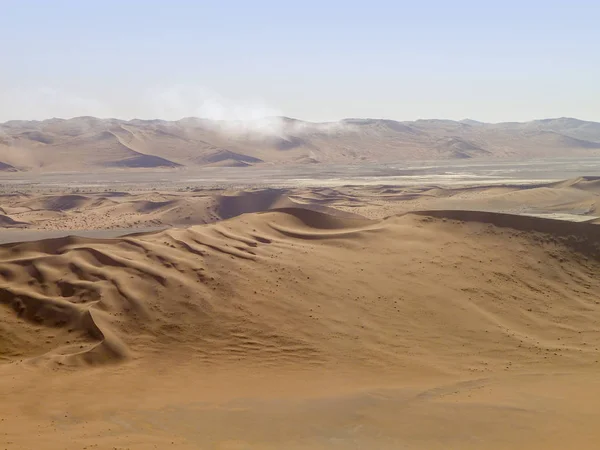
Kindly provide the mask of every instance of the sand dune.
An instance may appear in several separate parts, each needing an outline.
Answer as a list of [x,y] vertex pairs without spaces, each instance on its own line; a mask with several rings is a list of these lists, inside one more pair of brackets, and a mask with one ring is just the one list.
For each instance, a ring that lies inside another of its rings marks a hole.
[[16,196],[12,194],[0,195],[5,213],[4,220],[0,219],[0,229],[18,226],[37,231],[115,229],[166,226],[183,226],[209,223],[234,217],[245,213],[265,211],[271,209],[287,207],[296,207],[349,217],[362,217],[355,213],[343,211],[311,201],[300,201],[290,198],[291,191],[283,189],[256,189],[241,191],[217,190],[191,192],[91,193],[62,193],[54,195],[39,195],[35,193]]
[[[167,229],[106,239],[73,236],[0,245],[0,442],[15,448],[79,449],[83,448],[280,449],[429,448],[595,448],[600,437],[597,431],[600,351],[600,278],[600,231],[593,206],[598,200],[598,180],[590,177],[528,186],[382,186],[279,189],[100,192],[8,193],[0,197],[5,226],[19,226],[23,232],[129,229],[133,232],[147,226],[174,226]],[[574,213],[587,223],[539,217],[535,214]]]
[[5,172],[17,172],[18,170],[13,166],[9,164],[4,162],[0,162],[0,171]]
[[2,214],[0,214],[0,227],[7,228],[24,227],[28,225],[26,222],[21,222],[17,221],[6,215]]
[[[0,299],[3,388],[0,429],[8,441],[26,446],[41,442],[49,448],[78,448],[95,443],[137,448],[166,444],[180,448],[413,448],[551,448],[568,444],[592,449],[597,435],[589,426],[596,408],[594,379],[600,354],[599,307],[600,234],[594,225],[485,212],[431,211],[372,220],[341,217],[287,206],[276,210],[242,215],[217,223],[107,240],[74,237],[0,246]],[[262,417],[277,425],[272,429],[251,418]],[[48,442],[48,436],[60,437],[56,446]],[[103,401],[90,404],[99,391]],[[35,396],[38,408],[28,407]],[[569,397],[551,394],[570,391]]]
[[35,198],[20,203],[19,207],[31,210],[65,211],[87,207],[95,207],[99,206],[98,203],[91,198],[83,195],[54,195]]
[[[13,308],[22,319],[44,326],[75,331],[95,342],[75,351],[68,345],[42,356],[67,364],[123,359],[130,351],[140,357],[154,346],[166,345],[173,353],[182,341],[206,358],[254,358],[286,356],[290,361],[307,356],[319,360],[351,364],[354,357],[368,365],[426,363],[398,351],[411,341],[420,342],[420,353],[428,346],[426,335],[445,334],[453,336],[444,351],[463,355],[464,360],[435,355],[436,370],[450,370],[484,369],[475,357],[460,351],[470,333],[482,332],[494,322],[512,326],[489,331],[506,346],[519,342],[527,348],[510,350],[517,359],[522,352],[537,361],[546,354],[533,344],[563,336],[550,325],[555,314],[576,315],[579,328],[596,320],[594,271],[600,254],[600,233],[595,225],[489,213],[434,211],[376,221],[340,218],[309,210],[287,208],[255,215],[246,215],[219,224],[153,233],[112,240],[98,240],[72,237],[2,246],[2,302]],[[557,363],[593,359],[598,355],[583,353],[577,337],[565,335]],[[421,314],[434,311],[435,320],[416,325],[411,314]],[[442,286],[424,286],[429,276],[448,280]],[[545,323],[544,332],[523,324],[534,317],[537,324]],[[511,267],[501,266],[513,251],[519,255],[520,264],[511,256]],[[476,283],[477,274],[488,274],[487,287]],[[466,278],[450,282],[459,265]],[[579,317],[575,305],[585,306],[588,318]],[[320,339],[327,330],[338,330],[339,336]],[[310,300],[297,294],[312,285]],[[371,276],[382,281],[357,288]],[[465,311],[461,318],[451,316],[455,307]],[[224,303],[222,296],[233,289],[237,292]],[[502,305],[487,303],[493,298],[504,298]],[[345,317],[343,325],[335,323],[343,309]],[[288,324],[285,315],[292,314],[297,323]],[[551,310],[546,309],[548,296],[554,298]],[[400,330],[395,320],[409,321]],[[492,256],[483,260],[474,256],[480,253]],[[369,255],[355,250],[369,247]],[[452,291],[453,301],[443,303]],[[435,330],[442,322],[447,330]],[[468,343],[472,351],[480,344]],[[277,299],[282,291],[288,299]],[[562,305],[554,297],[562,294]],[[352,342],[360,335],[361,345]],[[432,340],[430,352],[437,351]],[[526,313],[531,306],[536,314]]]
[[287,199],[285,190],[273,189],[268,190],[250,191],[245,191],[221,195],[218,199],[217,212],[221,218],[226,219],[240,215],[244,213],[253,212],[265,211],[272,208],[288,206],[291,202]]
[[331,208],[374,219],[379,219],[411,211],[430,210],[467,210],[497,212],[516,214],[562,216],[580,220],[595,220],[598,216],[600,196],[594,190],[594,181],[590,179],[578,179],[558,183],[459,187],[445,186],[347,186],[336,188],[300,188],[289,190],[288,196],[297,203],[313,205],[310,208],[323,207]]
[[579,177],[579,178],[567,180],[553,184],[553,187],[561,188],[566,187],[579,189],[584,191],[591,192],[596,194],[600,194],[600,177]]
[[314,187],[288,189],[249,189],[238,191],[226,189],[187,189],[176,191],[138,190],[130,192],[101,192],[74,190],[49,194],[34,190],[20,193],[8,193],[0,195],[2,218],[0,228],[19,228],[32,231],[31,237],[6,233],[0,237],[0,241],[9,242],[16,237],[29,240],[61,231],[79,231],[86,235],[95,230],[136,230],[187,226],[211,223],[243,214],[282,208],[303,208],[340,217],[379,219],[412,211],[451,210],[464,210],[498,212],[592,222],[600,218],[600,200],[596,180],[590,177],[543,184],[458,187],[446,186],[342,186],[334,189]]

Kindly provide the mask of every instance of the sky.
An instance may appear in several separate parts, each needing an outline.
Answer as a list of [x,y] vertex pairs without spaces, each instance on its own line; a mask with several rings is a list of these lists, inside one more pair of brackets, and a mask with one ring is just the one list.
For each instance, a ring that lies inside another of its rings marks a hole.
[[600,122],[600,1],[506,0],[339,1],[335,0],[270,1],[264,0],[161,1],[107,0],[0,0],[0,121],[90,115],[99,117],[176,119],[193,116],[239,121],[278,114],[310,121],[333,121],[350,117],[414,120],[421,118],[472,119],[490,122],[519,121],[555,117],[573,117]]

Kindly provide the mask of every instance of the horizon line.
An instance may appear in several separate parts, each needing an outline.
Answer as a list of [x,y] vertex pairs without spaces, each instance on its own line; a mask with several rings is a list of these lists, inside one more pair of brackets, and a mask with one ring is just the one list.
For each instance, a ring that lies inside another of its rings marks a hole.
[[242,119],[231,120],[223,119],[214,119],[195,116],[186,116],[173,120],[157,118],[149,118],[145,119],[137,117],[129,119],[125,119],[114,117],[102,117],[87,115],[68,117],[52,117],[45,119],[11,119],[0,123],[1,126],[13,122],[37,122],[42,123],[56,120],[61,121],[66,121],[80,119],[111,120],[126,122],[132,122],[136,121],[147,122],[157,121],[166,122],[178,122],[189,119],[193,119],[211,122],[233,123],[256,122],[275,119],[308,123],[317,125],[322,124],[326,124],[339,123],[351,121],[375,121],[403,123],[411,123],[433,121],[440,121],[467,124],[471,122],[484,125],[523,124],[534,122],[562,120],[572,120],[580,122],[593,123],[600,124],[600,122],[572,117],[567,116],[555,117],[541,118],[524,121],[512,121],[490,122],[481,121],[476,119],[466,118],[460,120],[440,118],[421,118],[413,120],[400,120],[387,118],[361,117],[348,117],[337,120],[323,121],[313,121],[296,118],[288,116],[265,116],[260,118],[244,120]]

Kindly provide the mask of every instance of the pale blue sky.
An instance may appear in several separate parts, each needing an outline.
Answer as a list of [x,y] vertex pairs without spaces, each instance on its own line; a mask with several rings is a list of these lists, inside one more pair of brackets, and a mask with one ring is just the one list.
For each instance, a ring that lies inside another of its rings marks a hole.
[[79,116],[84,115],[175,119],[196,114],[218,118],[242,118],[278,114],[316,121],[335,120],[347,117],[379,117],[406,120],[425,118],[474,119],[493,122],[564,116],[600,121],[600,1],[512,1],[351,1],[222,0],[218,1],[0,0],[0,57],[0,120]]

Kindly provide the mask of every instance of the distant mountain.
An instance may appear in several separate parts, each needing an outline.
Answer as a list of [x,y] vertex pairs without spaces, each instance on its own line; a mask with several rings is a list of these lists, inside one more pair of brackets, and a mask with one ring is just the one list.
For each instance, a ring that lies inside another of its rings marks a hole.
[[521,123],[514,122],[491,124],[468,119],[457,121],[432,119],[407,122],[379,119],[356,118],[327,123],[313,123],[285,117],[274,117],[248,122],[228,122],[186,117],[178,121],[101,119],[93,117],[78,117],[71,119],[52,119],[41,121],[12,121],[0,124],[0,171],[25,171],[29,170],[52,171],[144,169],[210,166],[233,166],[240,167],[269,164],[291,164],[388,162],[410,160],[529,157],[575,157],[600,155],[600,123],[568,118],[547,119]]
[[540,130],[553,131],[573,138],[595,142],[600,142],[600,123],[580,120],[571,118],[559,118],[557,119],[547,119],[534,121],[528,123],[529,127]]

